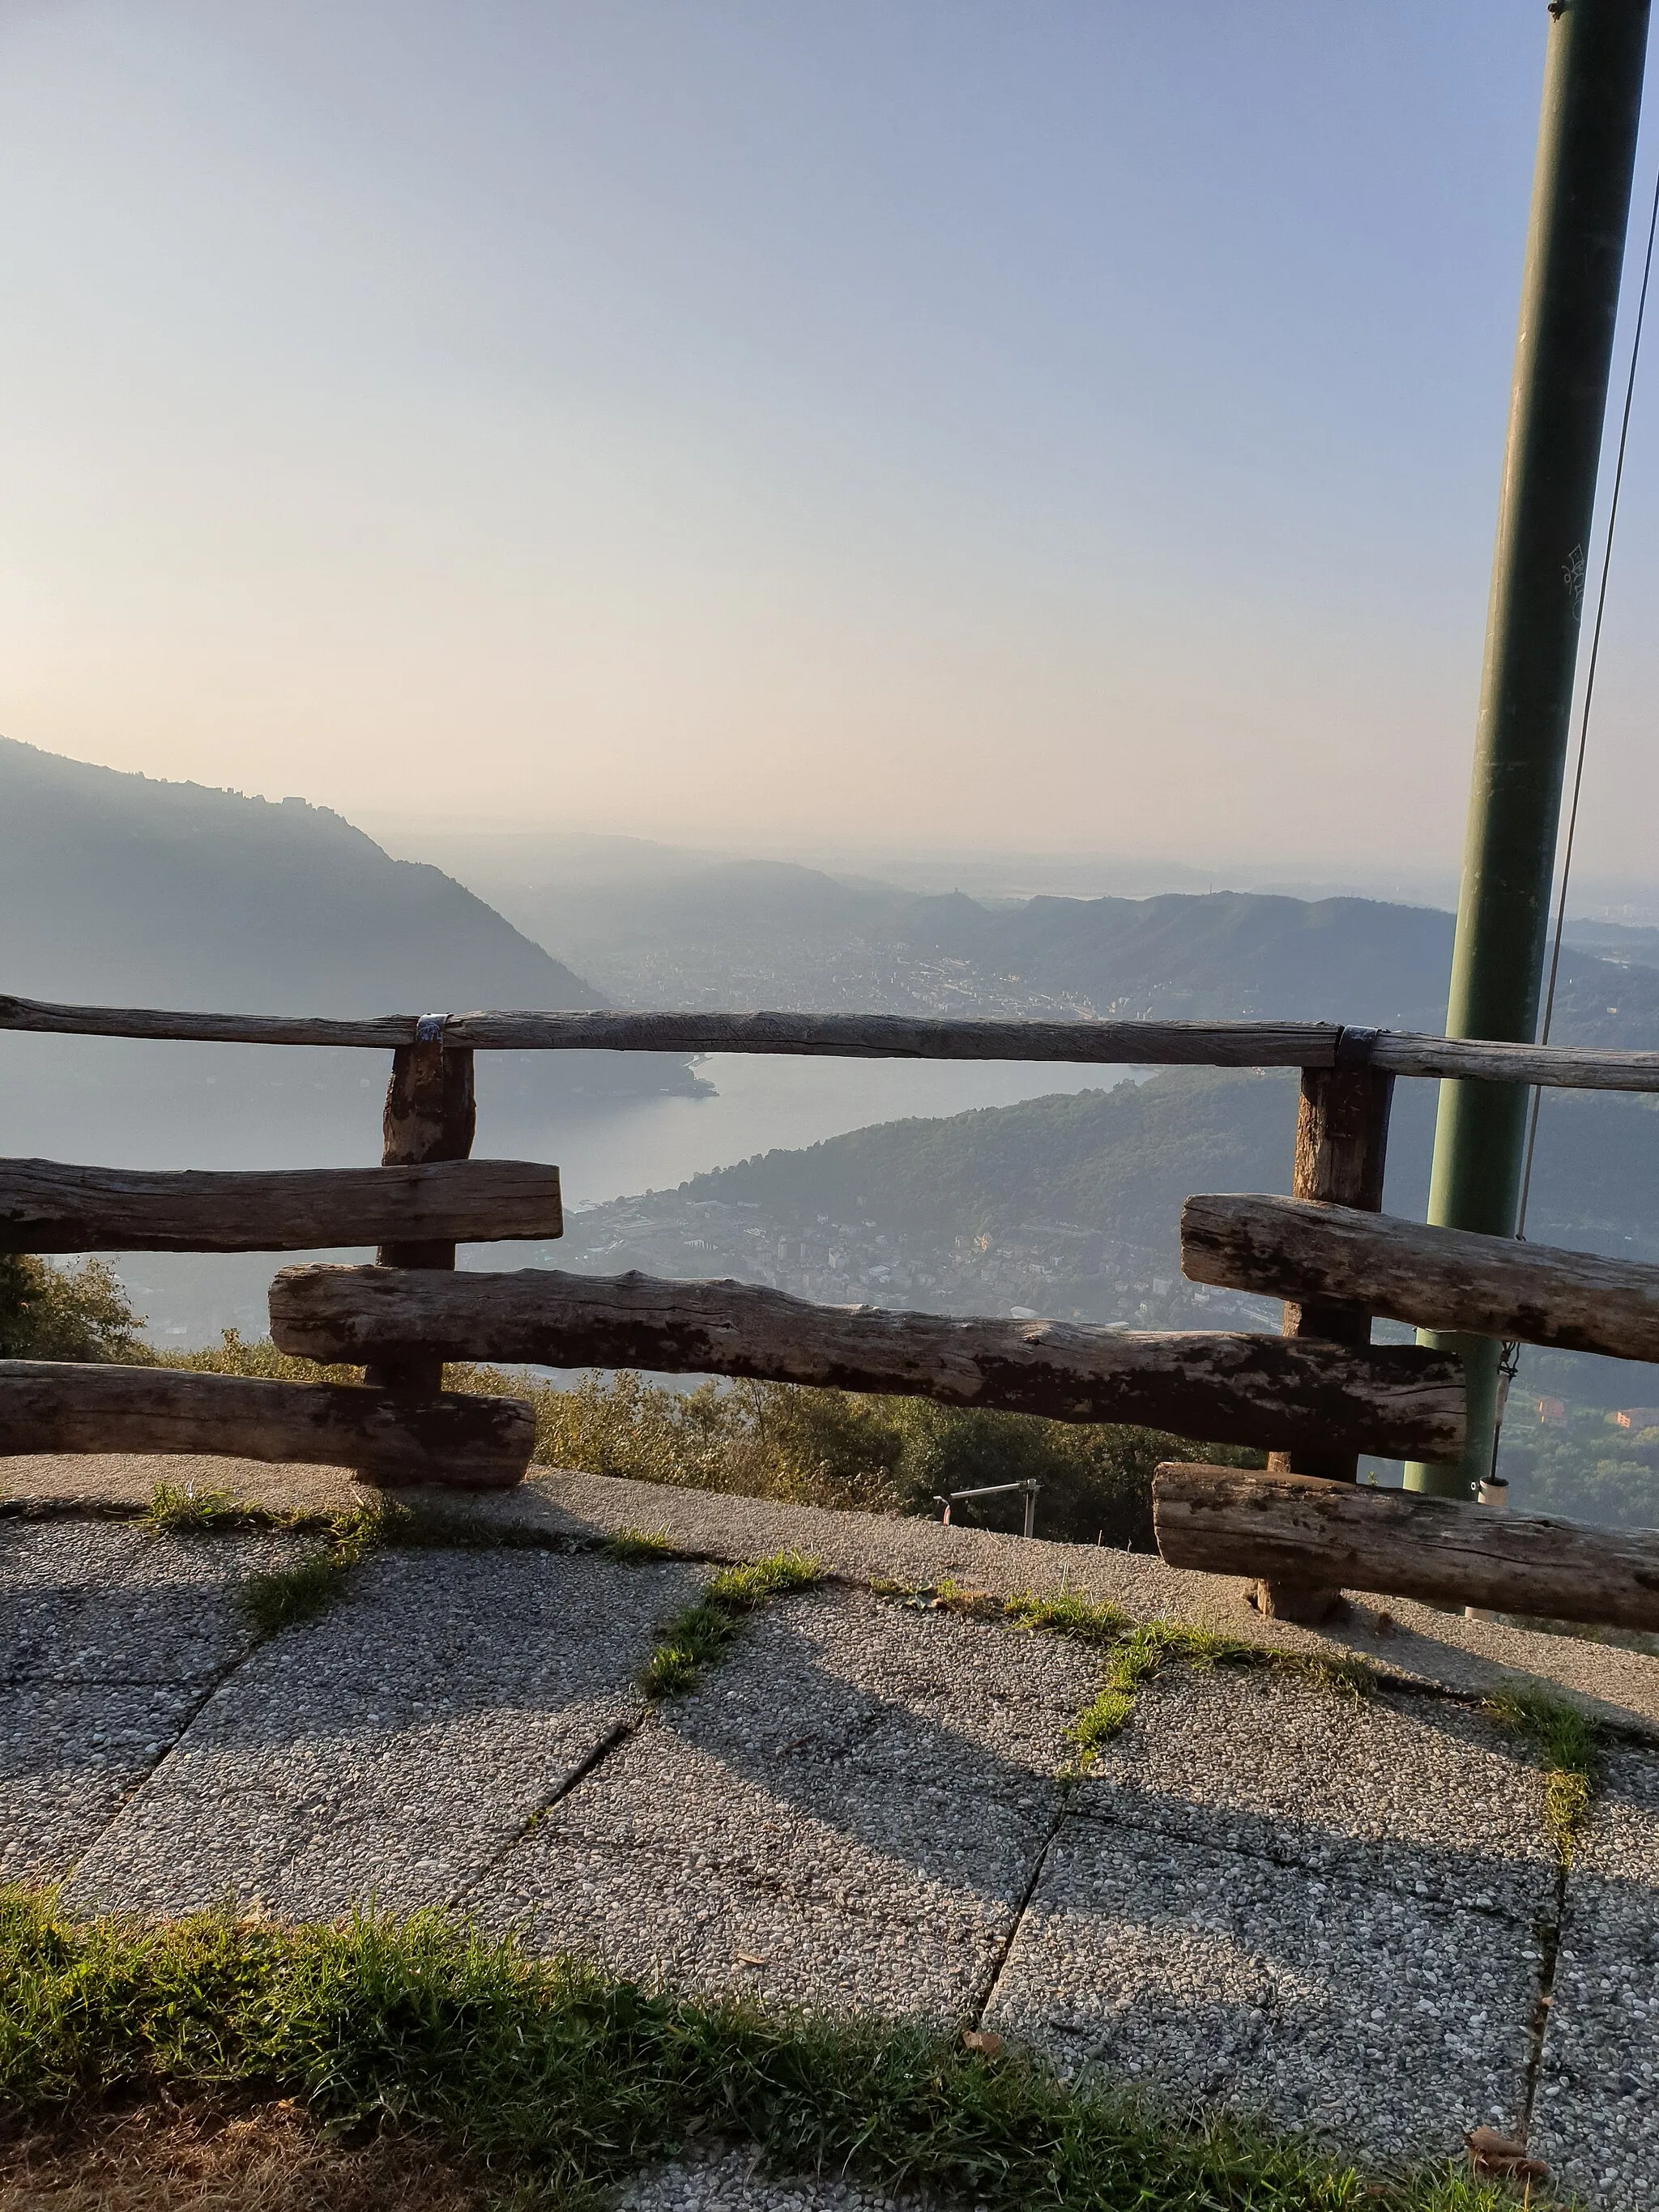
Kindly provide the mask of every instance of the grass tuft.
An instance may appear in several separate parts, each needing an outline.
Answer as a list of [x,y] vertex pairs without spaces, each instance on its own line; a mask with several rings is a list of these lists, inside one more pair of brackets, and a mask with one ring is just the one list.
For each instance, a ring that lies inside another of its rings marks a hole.
[[212,1534],[239,1530],[250,1525],[249,1513],[228,1488],[217,1487],[204,1488],[161,1482],[155,1486],[149,1505],[141,1517],[141,1525],[155,1533],[180,1534]]
[[599,1548],[600,1556],[609,1561],[618,1564],[640,1564],[672,1555],[676,1548],[665,1531],[653,1531],[625,1526],[615,1531]]
[[711,2136],[750,2145],[779,2173],[848,2172],[891,2195],[922,2191],[999,2211],[1086,2212],[1133,2204],[1153,2212],[1353,2212],[1363,2202],[1401,2212],[1498,2212],[1514,2203],[1501,2187],[1443,2166],[1413,2177],[1371,2177],[1307,2142],[1228,2118],[1177,2117],[1105,2089],[1073,2089],[1018,2050],[988,2059],[929,2029],[647,1992],[566,1960],[539,1962],[436,1913],[293,1927],[212,1913],[161,1925],[116,1917],[72,1919],[47,1892],[0,1888],[0,2130],[58,2129],[119,2107],[177,2112],[217,2099],[289,2100],[307,2127],[335,2143],[390,2137],[412,2156],[424,2148],[489,2179],[494,2201],[592,2207],[627,2175]]
[[696,1686],[706,1669],[718,1662],[737,1633],[742,1619],[777,1595],[815,1586],[823,1577],[821,1565],[793,1548],[759,1561],[723,1569],[713,1577],[698,1600],[667,1623],[663,1639],[647,1659],[639,1680],[645,1694],[653,1699],[683,1693]]
[[332,1549],[312,1551],[288,1566],[254,1573],[244,1580],[240,1595],[244,1613],[258,1633],[266,1637],[322,1613],[339,1597],[358,1557],[354,1552]]
[[1133,1628],[1130,1617],[1114,1606],[1066,1591],[1042,1597],[1022,1592],[1009,1599],[1003,1609],[1006,1619],[1018,1626],[1103,1648],[1118,1644]]
[[1603,1752],[1601,1730],[1582,1710],[1539,1686],[1503,1690],[1485,1701],[1484,1709],[1498,1724],[1523,1742],[1546,1771],[1544,1819],[1564,1864],[1571,1864],[1589,1811],[1592,1792],[1601,1765]]

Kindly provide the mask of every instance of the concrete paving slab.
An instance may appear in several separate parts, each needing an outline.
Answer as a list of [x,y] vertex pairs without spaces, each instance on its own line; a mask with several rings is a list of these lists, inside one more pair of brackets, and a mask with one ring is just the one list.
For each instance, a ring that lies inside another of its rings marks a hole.
[[1379,2158],[1452,2155],[1468,2128],[1483,2123],[1512,2131],[1522,2110],[1538,1954],[1533,1940],[1503,1919],[1335,1877],[1318,1879],[1246,1851],[1212,1848],[1103,1820],[1069,1819],[1051,1850],[987,2012],[986,2025],[1048,2054],[1067,2074],[1138,2082],[1163,2098],[1223,2100]]
[[272,1638],[209,1698],[179,1744],[82,1861],[69,1894],[75,1904],[176,1913],[228,1898],[283,1917],[329,1918],[370,1899],[393,1911],[452,1900],[600,1744],[641,1709],[632,1680],[654,1639],[655,1623],[690,1601],[698,1572],[679,1565],[632,1566],[532,1551],[422,1551],[374,1557],[332,1612]]
[[1659,1759],[1648,1752],[1621,1751],[1611,1758],[1570,1876],[1535,2103],[1531,2148],[1549,2163],[1555,2179],[1605,2212],[1650,2212],[1659,2194]]
[[255,1637],[238,1601],[246,1575],[294,1558],[298,1540],[281,1534],[173,1535],[109,1522],[62,1521],[0,1523],[0,1681],[208,1682],[250,1649]]
[[118,1686],[46,1683],[9,1686],[0,1692],[0,1880],[56,1880],[64,1875],[98,1836],[125,1798],[168,1750],[202,1699],[199,1686],[157,1685]]
[[689,2157],[653,2168],[632,2179],[615,2199],[615,2212],[939,2212],[938,2198],[896,2197],[832,2175],[781,2179],[765,2171],[759,2154],[745,2146],[720,2150],[703,2158]]
[[1068,1722],[1097,1680],[1097,1666],[1075,1647],[945,1615],[922,1615],[859,1593],[836,1590],[781,1603],[755,1622],[732,1656],[695,1694],[665,1706],[529,1834],[471,1899],[491,1925],[520,1927],[537,1948],[573,1948],[622,1973],[704,1990],[744,1988],[772,1999],[951,2021],[969,2015],[988,1982],[1059,1810]]
[[1077,1789],[1074,1809],[1177,1838],[1243,1850],[1311,1871],[1393,1887],[1454,1905],[1501,1911],[1528,1926],[1553,1905],[1559,1858],[1544,1822],[1544,1778],[1480,1711],[1446,1698],[1383,1690],[1368,1698],[1311,1680],[1231,1668],[1174,1666],[1142,1686],[1130,1723]]
[[[1284,1650],[1353,1652],[1403,1680],[1476,1696],[1530,1680],[1548,1683],[1615,1726],[1659,1735],[1659,1656],[1571,1636],[1548,1635],[1360,1592],[1346,1616],[1315,1631],[1262,1619],[1244,1601],[1240,1579],[1174,1571],[1155,1558],[1019,1538],[931,1522],[841,1511],[538,1467],[522,1486],[496,1493],[414,1492],[465,1515],[483,1531],[594,1540],[628,1526],[659,1529],[684,1551],[717,1560],[752,1559],[791,1545],[812,1552],[833,1575],[857,1582],[892,1577],[933,1584],[953,1576],[1001,1595],[1068,1588],[1118,1605],[1135,1620],[1176,1619]],[[143,1504],[160,1480],[221,1485],[245,1501],[283,1510],[345,1510],[369,1494],[346,1471],[218,1459],[110,1455],[22,1457],[0,1463],[0,1500],[20,1510],[42,1505],[88,1510]]]

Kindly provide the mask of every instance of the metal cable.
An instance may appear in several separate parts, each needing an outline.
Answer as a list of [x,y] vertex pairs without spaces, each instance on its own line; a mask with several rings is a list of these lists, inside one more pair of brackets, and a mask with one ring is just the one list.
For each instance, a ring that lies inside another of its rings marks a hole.
[[[1620,430],[1579,731],[1545,1002],[1536,1042],[1547,1045],[1550,1039],[1563,945],[1565,908],[1579,814],[1589,729],[1601,642],[1615,529],[1619,510],[1635,387],[1659,224],[1659,174],[1656,171]],[[1530,1105],[1515,1237],[1524,1242],[1543,1086],[1534,1086]],[[1519,1344],[1505,1341],[1500,1359],[1500,1376],[1512,1381],[1518,1364]],[[1503,1409],[1502,1394],[1493,1433],[1492,1472],[1495,1475]]]

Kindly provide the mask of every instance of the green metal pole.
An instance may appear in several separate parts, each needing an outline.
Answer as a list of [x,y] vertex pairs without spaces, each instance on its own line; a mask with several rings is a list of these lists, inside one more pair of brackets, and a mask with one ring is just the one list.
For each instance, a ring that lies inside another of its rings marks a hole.
[[[1448,1035],[1528,1042],[1535,1037],[1590,528],[1632,185],[1650,0],[1553,0],[1551,15],[1493,568],[1447,1026]],[[1528,1093],[1518,1086],[1455,1080],[1441,1085],[1428,1219],[1432,1223],[1510,1237],[1516,1229]],[[1457,1466],[1408,1465],[1407,1488],[1468,1498],[1490,1468],[1497,1426],[1499,1347],[1493,1340],[1423,1331],[1420,1341],[1462,1353],[1470,1381],[1469,1444]]]

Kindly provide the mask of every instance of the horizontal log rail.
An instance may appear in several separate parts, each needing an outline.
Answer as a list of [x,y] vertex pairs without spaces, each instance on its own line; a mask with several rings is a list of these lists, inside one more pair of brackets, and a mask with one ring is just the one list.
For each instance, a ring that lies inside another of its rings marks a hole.
[[1659,1629],[1659,1533],[1595,1528],[1556,1516],[1496,1511],[1417,1494],[1212,1466],[1171,1463],[1158,1468],[1153,1488],[1154,1527],[1160,1555],[1176,1568],[1319,1584],[1456,1607],[1471,1605],[1514,1614],[1644,1630]]
[[[443,1017],[443,1045],[489,1049],[656,1052],[677,1055],[734,1053],[836,1057],[1048,1060],[1056,1062],[1281,1066],[1333,1065],[1340,1029],[1328,1024],[1228,1022],[1215,1024],[933,1018],[890,1015],[582,1012],[462,1012]],[[0,994],[0,1029],[125,1038],[386,1048],[415,1042],[418,1016],[403,1014],[360,1019],[212,1013],[59,1005]]]
[[1659,1267],[1412,1222],[1346,1207],[1272,1195],[1192,1196],[1184,1203],[1181,1221],[1182,1271],[1194,1281],[1278,1297],[1355,1299],[1371,1313],[1423,1327],[1645,1361],[1659,1361]]
[[431,1240],[450,1243],[557,1238],[562,1231],[559,1170],[554,1166],[512,1161],[457,1160],[410,1166],[243,1172],[149,1171],[105,1169],[35,1159],[0,1160],[0,1251],[54,1252],[173,1250],[212,1252],[308,1250]]
[[[1644,1092],[1659,1091],[1659,1054],[1467,1040],[1316,1022],[1178,1022],[927,1018],[888,1015],[589,1011],[471,1011],[441,1018],[445,1046],[486,1049],[653,1052],[679,1056],[726,1053],[834,1057],[1039,1061],[1088,1065],[1324,1068],[1368,1065],[1384,1073]],[[226,1013],[80,1006],[0,994],[0,1030],[117,1038],[388,1049],[416,1042],[418,1026],[434,1018],[406,1013],[361,1018]]]
[[445,1275],[370,1268],[299,1267],[279,1272],[270,1291],[271,1334],[281,1349],[326,1360],[376,1360],[417,1348],[436,1358],[715,1375],[928,1397],[941,1403],[1011,1410],[1073,1421],[1144,1425],[1216,1443],[1348,1449],[1449,1460],[1461,1449],[1466,1413],[1461,1365],[1455,1358],[1409,1347],[1352,1349],[1266,1335],[1210,1333],[1129,1334],[1085,1324],[956,1318],[866,1307],[829,1307],[738,1281],[672,1282],[633,1273],[607,1279],[546,1270]]
[[507,1487],[523,1479],[535,1441],[534,1411],[522,1400],[446,1393],[414,1401],[362,1386],[269,1381],[142,1366],[0,1360],[0,1455],[124,1453],[198,1455],[339,1466],[385,1486],[431,1483],[471,1488]]

